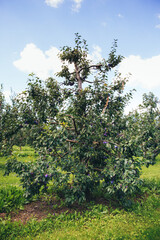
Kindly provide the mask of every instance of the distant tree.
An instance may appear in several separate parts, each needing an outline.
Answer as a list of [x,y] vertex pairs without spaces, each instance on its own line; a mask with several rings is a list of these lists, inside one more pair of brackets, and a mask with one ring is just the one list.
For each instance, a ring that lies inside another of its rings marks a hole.
[[2,115],[4,107],[4,96],[2,92],[2,87],[1,85],[0,92],[0,150],[1,150],[3,145],[2,140],[3,140],[2,127]]
[[[160,111],[158,107],[158,98],[154,96],[154,94],[150,92],[149,94],[144,94],[143,96],[143,100],[142,104],[140,104],[138,109],[129,114],[128,119],[128,126],[129,126],[127,134],[126,134],[132,143],[131,145],[132,149],[134,147],[134,152],[137,148],[137,154],[141,155],[143,156],[145,160],[146,166],[148,166],[155,163],[157,155],[160,153]],[[130,149],[131,152],[133,150],[131,149]]]

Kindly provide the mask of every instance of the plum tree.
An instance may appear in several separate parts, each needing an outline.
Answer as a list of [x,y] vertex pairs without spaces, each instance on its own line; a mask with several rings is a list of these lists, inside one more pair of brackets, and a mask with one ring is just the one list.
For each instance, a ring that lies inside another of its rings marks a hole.
[[[17,100],[18,108],[20,112],[20,119],[23,119],[23,127],[28,128],[33,139],[32,144],[40,155],[39,159],[34,163],[21,163],[14,159],[8,160],[6,174],[8,174],[13,171],[20,175],[23,186],[26,190],[26,196],[29,198],[38,193],[42,187],[46,192],[48,183],[52,180],[56,189],[58,188],[58,193],[65,198],[66,203],[71,204],[76,201],[81,202],[91,199],[94,191],[101,183],[103,191],[109,194],[115,194],[120,198],[135,191],[140,181],[140,170],[145,161],[148,156],[143,153],[143,144],[139,144],[140,140],[135,133],[135,128],[137,133],[142,130],[138,126],[138,121],[134,121],[136,115],[125,116],[124,111],[125,107],[132,96],[132,91],[124,94],[124,89],[128,79],[122,79],[120,74],[115,71],[115,76],[112,81],[108,77],[109,71],[114,70],[121,61],[123,56],[116,54],[117,44],[116,39],[107,58],[97,63],[92,62],[88,57],[88,47],[86,41],[81,39],[80,35],[76,33],[75,42],[75,47],[66,46],[62,48],[59,57],[63,63],[62,70],[56,75],[61,78],[65,78],[63,82],[59,83],[52,78],[47,79],[44,83],[38,78],[33,75],[28,84],[28,88]],[[143,136],[143,142],[149,139],[144,134]],[[147,146],[152,153],[153,147]],[[146,121],[148,119],[141,117]]]

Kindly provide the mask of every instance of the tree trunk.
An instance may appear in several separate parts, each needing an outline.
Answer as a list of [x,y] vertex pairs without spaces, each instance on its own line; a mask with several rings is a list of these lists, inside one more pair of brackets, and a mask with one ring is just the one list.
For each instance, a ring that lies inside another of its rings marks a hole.
[[82,89],[82,81],[80,76],[79,69],[76,63],[74,63],[76,72],[76,76],[78,83],[78,90],[81,91]]

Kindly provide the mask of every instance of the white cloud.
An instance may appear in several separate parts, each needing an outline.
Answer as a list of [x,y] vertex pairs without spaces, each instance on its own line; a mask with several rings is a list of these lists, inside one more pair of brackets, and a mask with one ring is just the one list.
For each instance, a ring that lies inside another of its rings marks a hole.
[[[35,44],[31,43],[26,45],[24,49],[21,51],[19,59],[13,62],[14,66],[21,71],[28,73],[35,73],[39,78],[46,79],[51,76],[53,77],[55,73],[61,70],[62,63],[58,56],[59,51],[56,47],[52,47],[46,51],[41,51]],[[149,90],[160,86],[160,70],[159,66],[160,60],[160,55],[156,56],[146,59],[142,59],[141,56],[137,56],[131,55],[122,61],[119,66],[119,72],[121,72],[124,78],[128,73],[132,74],[130,78],[129,84],[133,87],[141,86]],[[102,60],[102,51],[100,47],[96,45],[93,46],[93,51],[88,55],[88,59],[89,59],[96,63]]]
[[11,91],[4,91],[3,93],[6,99],[7,97],[9,99],[11,95]]
[[[59,51],[56,47],[52,47],[48,50],[44,52],[40,49],[35,45],[35,44],[31,43],[26,45],[24,49],[21,51],[19,59],[13,62],[13,65],[18,69],[23,72],[25,72],[29,74],[33,72],[37,76],[42,79],[46,79],[51,76],[53,77],[53,75],[61,70],[62,63],[58,56]],[[92,53],[88,55],[88,59],[89,59],[95,63],[96,63],[102,60],[101,52],[102,52],[101,48],[99,46],[95,45],[94,44]],[[70,71],[73,71],[73,66],[70,66]]]
[[45,0],[45,2],[48,6],[56,8],[62,3],[63,3],[64,0]]
[[159,14],[157,16],[160,20],[160,14]]
[[11,91],[6,91],[8,90],[4,91],[3,92],[5,99],[5,100],[7,103],[11,103],[11,95],[12,95]]
[[39,77],[43,79],[45,79],[57,72],[60,71],[61,67],[61,62],[57,55],[59,52],[59,51],[56,47],[52,47],[48,50],[44,52],[35,45],[36,44],[31,43],[29,44],[27,44],[20,54],[20,59],[17,60],[13,62],[14,66],[20,70],[21,71],[29,73],[34,73]]
[[119,13],[118,16],[119,18],[123,18],[124,16],[123,15]]
[[89,54],[88,58],[95,63],[102,61],[102,54],[101,56],[102,51],[100,47],[97,45],[93,45],[93,52],[90,54]]
[[140,86],[150,90],[151,89],[158,87],[160,87],[160,70],[159,66],[160,62],[160,55],[151,57],[151,58],[146,59],[142,59],[141,56],[137,56],[131,55],[123,60],[120,64],[119,68],[119,72],[123,74],[121,75],[124,76],[128,73],[130,73],[132,74],[130,78],[129,84],[133,86],[133,87]]
[[134,110],[138,109],[139,104],[142,102],[142,97],[137,95],[135,95],[137,96],[133,95],[133,99],[129,101],[131,102],[125,107],[124,113],[127,114],[130,112],[134,111]]
[[73,0],[74,4],[72,5],[72,9],[74,12],[78,12],[81,7],[81,4],[83,0]]
[[159,24],[154,27],[160,29],[160,24]]
[[[65,1],[63,0],[45,0],[45,2],[48,6],[56,8],[58,8],[60,4],[61,4]],[[72,11],[77,12],[79,12],[80,7],[81,9],[81,4],[83,0],[72,0],[73,4],[72,5]]]
[[102,22],[101,24],[104,28],[105,26],[106,28],[107,24],[106,22]]

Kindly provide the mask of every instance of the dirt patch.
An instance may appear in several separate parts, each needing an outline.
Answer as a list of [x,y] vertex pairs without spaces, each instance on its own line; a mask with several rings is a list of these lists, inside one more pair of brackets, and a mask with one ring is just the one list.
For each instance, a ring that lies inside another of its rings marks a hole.
[[32,218],[36,218],[38,222],[39,221],[47,217],[49,213],[50,214],[53,215],[63,213],[67,211],[68,213],[72,213],[76,211],[81,212],[82,212],[87,209],[83,206],[75,205],[71,208],[65,206],[61,206],[61,203],[55,199],[51,199],[53,200],[49,203],[42,199],[40,200],[29,203],[25,205],[23,210],[18,210],[8,213],[10,214],[4,213],[0,213],[0,218],[4,219],[8,216],[10,216],[11,221],[19,221],[23,223],[24,224],[30,220]]
[[[63,213],[67,211],[69,213],[77,212],[81,212],[81,213],[87,210],[87,205],[82,205],[74,204],[71,208],[64,206],[62,206],[61,201],[57,200],[54,196],[49,202],[42,198],[41,200],[35,201],[32,202],[25,205],[23,210],[18,210],[8,213],[10,214],[4,213],[0,213],[0,218],[4,219],[8,216],[10,216],[11,221],[19,221],[23,223],[23,224],[27,223],[30,219],[35,218],[39,221],[45,218],[50,214],[52,215],[59,214]],[[112,200],[112,202],[103,198],[98,198],[94,200],[95,205],[96,204],[100,204],[108,206],[108,208],[112,207],[112,209],[115,209],[119,205],[117,200]],[[142,200],[142,196],[136,196],[134,200],[135,202],[140,201]],[[143,198],[144,200],[144,195]]]

